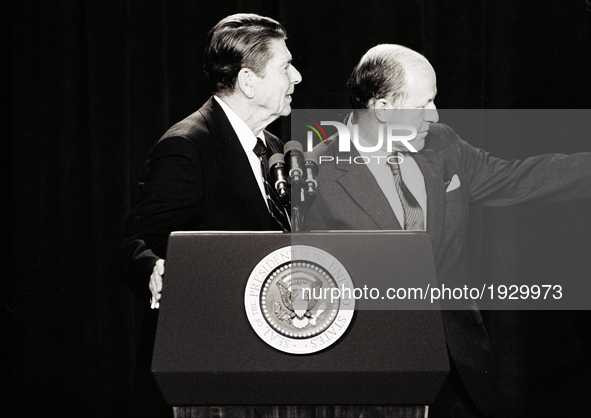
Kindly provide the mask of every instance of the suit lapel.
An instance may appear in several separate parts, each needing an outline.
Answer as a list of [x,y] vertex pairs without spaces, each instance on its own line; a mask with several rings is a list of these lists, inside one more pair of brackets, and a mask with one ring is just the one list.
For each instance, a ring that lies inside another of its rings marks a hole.
[[241,198],[247,209],[259,213],[263,213],[268,217],[268,210],[262,196],[257,182],[254,177],[250,163],[236,134],[219,103],[212,97],[200,110],[207,122],[211,133],[217,138],[216,156],[222,165],[227,177],[230,181],[236,194]]
[[[402,229],[387,199],[381,190],[375,178],[369,169],[363,164],[356,164],[352,161],[359,155],[357,150],[354,147],[350,153],[340,153],[336,150],[335,165],[338,172],[343,173],[335,179],[349,194],[354,201],[376,222],[380,229],[387,230],[398,230]],[[351,158],[351,164],[347,161]],[[341,161],[341,163],[336,163],[336,161]]]
[[424,149],[423,151],[412,155],[424,176],[427,198],[427,231],[430,235],[434,254],[436,254],[440,245],[442,236],[444,218],[445,200],[445,191],[443,188],[443,168],[437,159],[433,150],[429,149]]
[[272,155],[279,153],[283,154],[283,143],[276,137],[270,133],[266,131],[262,131],[264,132],[265,139],[267,146],[269,159]]

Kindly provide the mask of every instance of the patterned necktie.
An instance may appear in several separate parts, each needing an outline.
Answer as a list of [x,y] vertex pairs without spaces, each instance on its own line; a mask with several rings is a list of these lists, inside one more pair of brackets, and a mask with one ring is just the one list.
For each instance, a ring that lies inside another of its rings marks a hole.
[[263,142],[260,138],[257,138],[257,143],[253,150],[261,162],[261,166],[262,178],[270,215],[277,221],[284,231],[291,231],[291,226],[289,216],[285,207],[281,202],[276,192],[269,182],[269,170],[267,150]]
[[399,164],[393,161],[400,161],[399,153],[393,153],[387,160],[392,172],[397,193],[401,202],[403,210],[404,223],[403,230],[425,230],[424,219],[424,212],[415,198],[405,184],[402,177]]

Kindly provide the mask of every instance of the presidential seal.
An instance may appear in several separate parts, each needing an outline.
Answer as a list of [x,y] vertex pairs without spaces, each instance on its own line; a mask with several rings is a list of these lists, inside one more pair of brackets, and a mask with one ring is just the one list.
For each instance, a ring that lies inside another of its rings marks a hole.
[[294,245],[276,250],[261,260],[253,270],[247,283],[245,294],[245,308],[250,324],[261,339],[276,349],[293,354],[309,354],[325,349],[338,340],[344,333],[352,320],[355,302],[351,278],[342,264],[334,257],[325,251],[314,247],[302,245]]

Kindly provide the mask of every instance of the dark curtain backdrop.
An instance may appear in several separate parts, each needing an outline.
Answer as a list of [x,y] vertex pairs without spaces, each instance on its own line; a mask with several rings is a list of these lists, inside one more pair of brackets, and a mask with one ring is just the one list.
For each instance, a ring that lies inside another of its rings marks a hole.
[[[8,364],[8,402],[0,405],[0,416],[119,417],[125,409],[130,393],[141,308],[118,278],[113,258],[121,236],[123,220],[137,193],[136,184],[148,150],[171,124],[194,112],[209,96],[201,65],[206,31],[225,15],[247,10],[276,18],[287,27],[294,63],[304,77],[294,95],[293,108],[347,108],[346,79],[363,52],[378,43],[400,43],[424,53],[437,71],[439,92],[436,103],[441,109],[484,108],[582,109],[591,107],[590,6],[586,0],[490,1],[479,0],[313,1],[68,0],[39,1],[21,0],[12,4],[11,37],[12,157],[11,272],[1,291],[3,316],[10,321],[3,328],[3,342],[10,350],[3,363]],[[588,311],[514,312],[486,312],[485,315],[512,417],[589,417],[591,385],[591,316]],[[536,278],[538,283],[552,283],[565,274],[591,280],[591,202],[504,209],[474,210],[471,222],[471,266],[475,279],[482,282],[498,276]],[[508,159],[548,152],[591,151],[589,134],[518,135],[510,126],[500,126],[488,135],[473,135],[450,122],[467,141]],[[270,126],[275,133],[289,140],[289,121],[285,119]],[[16,406],[19,412],[1,412]]]

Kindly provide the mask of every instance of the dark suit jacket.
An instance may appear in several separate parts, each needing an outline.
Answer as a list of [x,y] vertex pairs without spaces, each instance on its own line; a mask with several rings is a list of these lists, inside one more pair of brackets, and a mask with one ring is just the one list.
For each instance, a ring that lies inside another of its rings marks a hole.
[[[150,151],[139,182],[140,192],[138,202],[128,216],[125,231],[125,238],[120,248],[120,261],[125,279],[135,293],[145,298],[149,298],[148,281],[156,260],[166,256],[168,237],[172,231],[213,230],[237,231],[242,230],[280,230],[279,226],[270,215],[242,145],[220,105],[212,97],[196,112],[170,128]],[[283,146],[278,138],[265,131],[265,138],[271,154],[282,152]]]
[[[438,281],[453,286],[468,284],[466,241],[468,224],[469,204],[474,203],[487,206],[505,206],[531,202],[555,202],[591,197],[591,153],[582,153],[569,156],[556,154],[529,158],[522,161],[506,161],[495,158],[461,140],[447,125],[431,124],[424,151],[413,155],[424,176],[427,195],[427,231],[431,237]],[[364,165],[342,162],[346,159],[359,155],[353,146],[351,153],[339,153],[336,137],[315,147],[316,154],[335,157],[333,161],[321,163],[318,178],[318,194],[306,218],[307,228],[311,230],[356,230],[401,229],[399,224],[387,200],[369,169]],[[494,412],[496,405],[494,377],[488,339],[480,313],[474,304],[450,306],[442,314],[449,352],[471,397],[483,412]],[[445,192],[454,174],[458,176],[461,184],[456,190]]]

